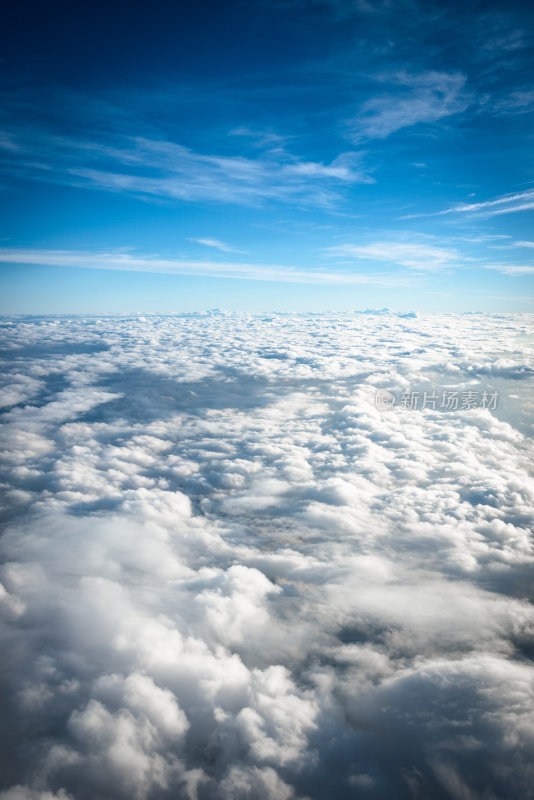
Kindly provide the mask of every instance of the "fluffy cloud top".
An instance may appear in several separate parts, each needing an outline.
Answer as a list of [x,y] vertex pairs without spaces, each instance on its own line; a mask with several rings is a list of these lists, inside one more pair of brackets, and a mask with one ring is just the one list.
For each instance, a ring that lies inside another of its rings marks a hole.
[[[0,609],[4,655],[1,800],[104,800],[178,798],[193,800],[302,800],[316,798],[527,798],[534,783],[532,530],[534,487],[529,471],[533,409],[532,317],[407,316],[382,314],[286,316],[213,315],[15,320],[3,328],[3,521]],[[415,391],[500,392],[497,408],[376,408],[376,389],[398,393]]]

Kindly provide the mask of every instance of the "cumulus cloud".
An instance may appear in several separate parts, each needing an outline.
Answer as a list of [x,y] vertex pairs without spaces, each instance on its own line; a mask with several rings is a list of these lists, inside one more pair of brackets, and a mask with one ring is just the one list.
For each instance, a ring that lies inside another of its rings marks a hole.
[[[534,488],[530,474],[533,362],[528,343],[533,321],[529,315],[398,315],[383,309],[379,313],[326,315],[225,315],[19,319],[2,328],[3,371],[8,391],[2,418],[3,535],[0,541],[0,628],[4,651],[1,800],[65,800],[182,798],[189,800],[433,797],[527,797],[533,782],[532,591]],[[379,388],[393,391],[499,391],[496,409],[378,408],[374,398]]]

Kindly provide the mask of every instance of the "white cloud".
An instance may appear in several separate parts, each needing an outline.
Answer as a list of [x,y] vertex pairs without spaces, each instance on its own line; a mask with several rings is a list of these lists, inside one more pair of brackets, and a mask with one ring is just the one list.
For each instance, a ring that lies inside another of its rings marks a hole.
[[271,201],[309,206],[332,207],[340,200],[342,190],[353,184],[375,182],[363,167],[361,154],[354,152],[340,153],[329,165],[319,161],[306,161],[281,149],[269,149],[252,157],[198,153],[176,142],[139,136],[108,135],[105,144],[100,140],[101,132],[95,130],[93,139],[59,137],[47,130],[22,129],[8,134],[14,156],[9,167],[11,171],[37,180],[131,194],[145,199],[180,200],[191,202],[233,203],[259,206]]
[[217,249],[224,252],[231,252],[238,253],[243,252],[236,249],[225,243],[220,240],[211,238],[193,238],[189,240],[191,241],[204,246]]
[[534,191],[529,190],[523,192],[505,195],[493,200],[470,204],[461,204],[441,212],[441,214],[456,213],[477,213],[486,216],[490,216],[509,213],[529,209],[534,207]]
[[339,272],[319,270],[305,270],[293,267],[233,262],[225,262],[164,258],[153,255],[136,255],[120,250],[109,252],[99,252],[0,248],[0,262],[95,269],[148,272],[164,274],[197,275],[252,280],[318,284],[347,285],[402,285],[408,282],[400,276],[383,273],[370,274],[350,272]]
[[442,119],[466,110],[472,100],[466,89],[466,78],[463,74],[431,71],[414,74],[401,71],[390,75],[378,76],[378,80],[395,87],[393,91],[373,97],[364,103],[355,117],[350,122],[351,138],[357,142],[366,139],[384,139],[396,131],[422,123],[432,124]]
[[[19,404],[3,415],[4,530],[0,542],[0,631],[7,660],[1,800],[91,800],[95,797],[138,798],[319,800],[363,793],[372,800],[418,792],[420,796],[527,796],[532,782],[534,697],[529,656],[534,635],[532,589],[534,489],[528,469],[531,457],[533,359],[529,343],[532,315],[401,315],[377,314],[160,316],[15,320],[1,331],[14,356],[5,371],[8,382],[20,387]],[[377,386],[400,392],[433,387],[463,391],[499,388],[497,410],[377,409],[374,399]]]
[[495,100],[492,105],[492,112],[500,116],[522,114],[531,112],[534,105],[534,91],[528,90],[516,90],[499,99]]
[[390,265],[399,265],[414,269],[429,270],[436,270],[459,265],[459,254],[454,250],[420,242],[400,241],[402,242],[382,241],[364,245],[348,244],[336,246],[329,249],[331,255],[384,262]]
[[483,264],[484,268],[498,271],[504,274],[516,276],[534,274],[534,266],[530,265],[493,264]]
[[456,205],[441,211],[428,214],[415,214],[403,216],[404,219],[426,216],[439,216],[451,214],[462,214],[473,215],[481,217],[488,217],[518,212],[528,210],[534,208],[534,190],[527,190],[527,191],[505,195],[491,200],[468,204],[464,203]]

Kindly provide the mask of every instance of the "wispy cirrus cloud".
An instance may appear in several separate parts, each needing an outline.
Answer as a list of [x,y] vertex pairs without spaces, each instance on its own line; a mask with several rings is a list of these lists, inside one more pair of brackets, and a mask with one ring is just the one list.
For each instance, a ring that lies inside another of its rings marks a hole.
[[490,108],[492,113],[499,116],[509,116],[530,113],[534,106],[534,91],[527,89],[523,89],[513,91],[506,95],[498,99],[494,100]]
[[120,250],[102,252],[14,248],[0,248],[0,263],[22,264],[58,267],[94,269],[181,275],[203,276],[287,283],[302,283],[324,285],[354,285],[405,286],[413,283],[410,277],[385,272],[381,273],[362,273],[351,271],[338,271],[302,269],[289,266],[228,262],[209,261],[174,258],[164,258],[150,254],[136,255]]
[[[534,273],[534,267],[528,265],[486,262],[482,259],[448,246],[437,246],[426,241],[407,240],[398,241],[378,241],[362,245],[354,244],[339,245],[328,249],[328,253],[332,256],[381,262],[391,267],[404,267],[409,269],[430,272],[436,272],[468,267],[472,269],[493,270],[509,276],[525,276]],[[534,246],[532,243],[523,243],[529,246]]]
[[437,246],[422,242],[412,241],[380,241],[364,245],[346,244],[332,247],[328,249],[329,255],[383,262],[392,265],[407,267],[411,269],[432,270],[437,270],[458,265],[460,256],[456,250]]
[[493,200],[470,204],[461,204],[439,212],[439,214],[460,213],[475,213],[487,216],[493,216],[503,214],[513,213],[534,208],[534,190],[529,190],[523,192],[505,195]]
[[279,150],[283,148],[286,142],[286,138],[272,131],[257,130],[253,130],[245,126],[240,126],[229,131],[230,136],[243,137],[249,141],[257,147],[275,149]]
[[487,52],[494,57],[502,53],[508,54],[521,49],[527,44],[528,36],[521,26],[504,10],[493,10],[479,16],[475,33],[477,44],[476,52],[482,59]]
[[534,266],[530,265],[497,264],[483,264],[484,268],[500,272],[505,275],[518,276],[534,274]]
[[534,209],[534,190],[527,190],[522,192],[507,194],[491,200],[468,204],[462,203],[437,212],[412,214],[402,216],[401,219],[410,219],[422,217],[433,217],[454,214],[461,214],[474,215],[482,217],[489,217]]
[[202,154],[177,142],[143,136],[128,136],[121,133],[103,138],[97,130],[93,138],[58,136],[45,129],[19,129],[0,133],[0,158],[6,171],[26,179],[135,195],[143,199],[176,200],[195,202],[218,202],[260,206],[267,202],[296,202],[305,206],[329,207],[339,203],[343,189],[353,184],[375,182],[363,168],[360,154],[355,152],[341,153],[329,163],[301,159],[281,149],[262,151],[255,156]]
[[434,123],[441,119],[465,111],[473,99],[466,88],[466,78],[462,73],[430,71],[414,74],[404,71],[377,77],[381,82],[390,84],[391,90],[371,98],[364,102],[358,113],[349,123],[352,140],[356,142],[366,139],[384,139],[396,131],[422,123]]
[[232,247],[224,242],[220,240],[212,238],[189,238],[189,241],[204,246],[212,248],[217,249],[223,252],[236,253],[242,253],[243,251],[237,249]]

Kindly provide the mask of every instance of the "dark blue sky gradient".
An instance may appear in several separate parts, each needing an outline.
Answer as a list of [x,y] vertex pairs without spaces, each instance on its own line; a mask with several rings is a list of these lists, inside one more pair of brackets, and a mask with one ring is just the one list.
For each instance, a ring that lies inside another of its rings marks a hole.
[[[70,267],[63,256],[77,252],[75,283],[100,253],[102,269],[113,269],[111,255],[126,252],[144,263],[140,294],[115,293],[116,310],[177,310],[191,303],[211,303],[215,264],[220,262],[219,277],[230,284],[225,295],[231,308],[258,310],[273,293],[265,283],[292,283],[291,307],[303,308],[296,285],[305,286],[308,307],[350,308],[356,304],[355,281],[373,305],[409,285],[415,306],[429,310],[463,310],[468,286],[479,289],[469,301],[482,309],[529,310],[532,302],[533,111],[534,105],[532,31],[534,16],[529,3],[456,3],[281,0],[277,2],[80,4],[21,2],[6,9],[0,35],[1,78],[0,152],[2,203],[0,264],[19,265],[5,296],[25,299],[3,305],[2,312],[99,311],[100,293],[66,294],[58,289]],[[172,262],[172,289],[162,307],[153,262],[156,257]],[[28,265],[38,263],[57,291],[57,303],[41,300]],[[187,294],[193,262],[206,293]]]

